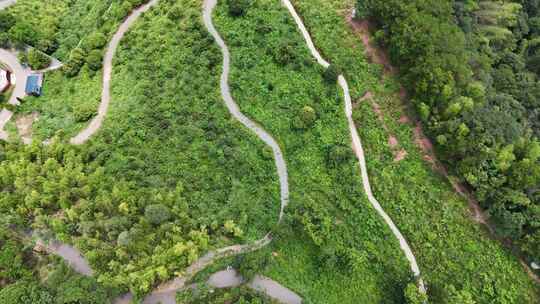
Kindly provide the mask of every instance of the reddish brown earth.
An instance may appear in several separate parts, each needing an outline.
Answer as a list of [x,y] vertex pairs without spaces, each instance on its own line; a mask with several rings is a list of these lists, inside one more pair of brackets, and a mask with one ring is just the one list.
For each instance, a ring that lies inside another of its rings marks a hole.
[[[491,238],[499,241],[517,256],[523,267],[531,279],[540,284],[540,278],[534,273],[509,240],[501,238],[495,235],[494,225],[490,223],[488,216],[483,211],[471,192],[466,185],[450,177],[447,170],[437,158],[435,154],[434,147],[430,139],[425,136],[421,122],[412,119],[405,114],[398,121],[399,123],[406,124],[414,123],[414,139],[417,146],[421,149],[424,160],[430,164],[435,171],[443,175],[450,183],[456,192],[467,200],[471,213],[472,219],[476,222],[483,225],[488,231]],[[373,27],[369,20],[354,20],[350,14],[346,18],[351,27],[363,43],[368,60],[372,63],[383,65],[383,73],[388,76],[394,75],[399,71],[391,64],[387,52],[378,46],[371,42],[370,38]],[[408,95],[405,88],[401,85],[398,95],[404,105],[408,106]],[[384,116],[379,106],[373,101],[373,108],[383,123],[384,128],[388,131],[382,118]],[[398,153],[394,153],[395,157],[394,161],[399,161],[405,158],[407,152],[402,149]],[[390,147],[398,145],[397,140],[391,139],[394,137],[391,133],[389,140]],[[368,98],[372,100],[372,93],[368,92],[370,94]]]

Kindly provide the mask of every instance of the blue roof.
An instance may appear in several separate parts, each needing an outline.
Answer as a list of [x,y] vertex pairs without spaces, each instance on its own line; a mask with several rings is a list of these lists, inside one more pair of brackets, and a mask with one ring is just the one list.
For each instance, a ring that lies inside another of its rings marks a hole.
[[26,88],[25,90],[26,94],[31,95],[37,95],[37,96],[41,95],[41,88],[42,82],[41,75],[31,75],[27,77]]

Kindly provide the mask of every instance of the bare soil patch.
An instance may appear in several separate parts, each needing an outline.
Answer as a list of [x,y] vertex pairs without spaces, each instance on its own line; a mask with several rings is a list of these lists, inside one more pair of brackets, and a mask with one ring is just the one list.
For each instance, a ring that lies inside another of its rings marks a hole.
[[35,112],[30,113],[32,114],[21,116],[16,119],[16,125],[19,135],[24,143],[29,145],[32,141],[32,128],[33,122],[39,119],[39,113]]

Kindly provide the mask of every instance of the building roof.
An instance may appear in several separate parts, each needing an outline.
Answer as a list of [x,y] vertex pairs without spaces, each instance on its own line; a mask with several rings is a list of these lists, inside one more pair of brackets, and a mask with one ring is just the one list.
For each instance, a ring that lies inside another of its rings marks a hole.
[[37,96],[41,95],[42,84],[43,82],[43,75],[41,74],[32,74],[27,77],[25,93],[29,95],[37,95]]

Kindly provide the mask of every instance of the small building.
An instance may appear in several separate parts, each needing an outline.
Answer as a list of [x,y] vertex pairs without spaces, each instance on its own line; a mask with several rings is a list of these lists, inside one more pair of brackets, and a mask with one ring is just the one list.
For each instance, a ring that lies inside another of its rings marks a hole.
[[43,78],[43,74],[32,74],[27,77],[25,92],[28,95],[36,96],[40,96],[42,92]]
[[8,89],[11,83],[10,80],[10,73],[9,71],[0,69],[0,93],[2,93]]

